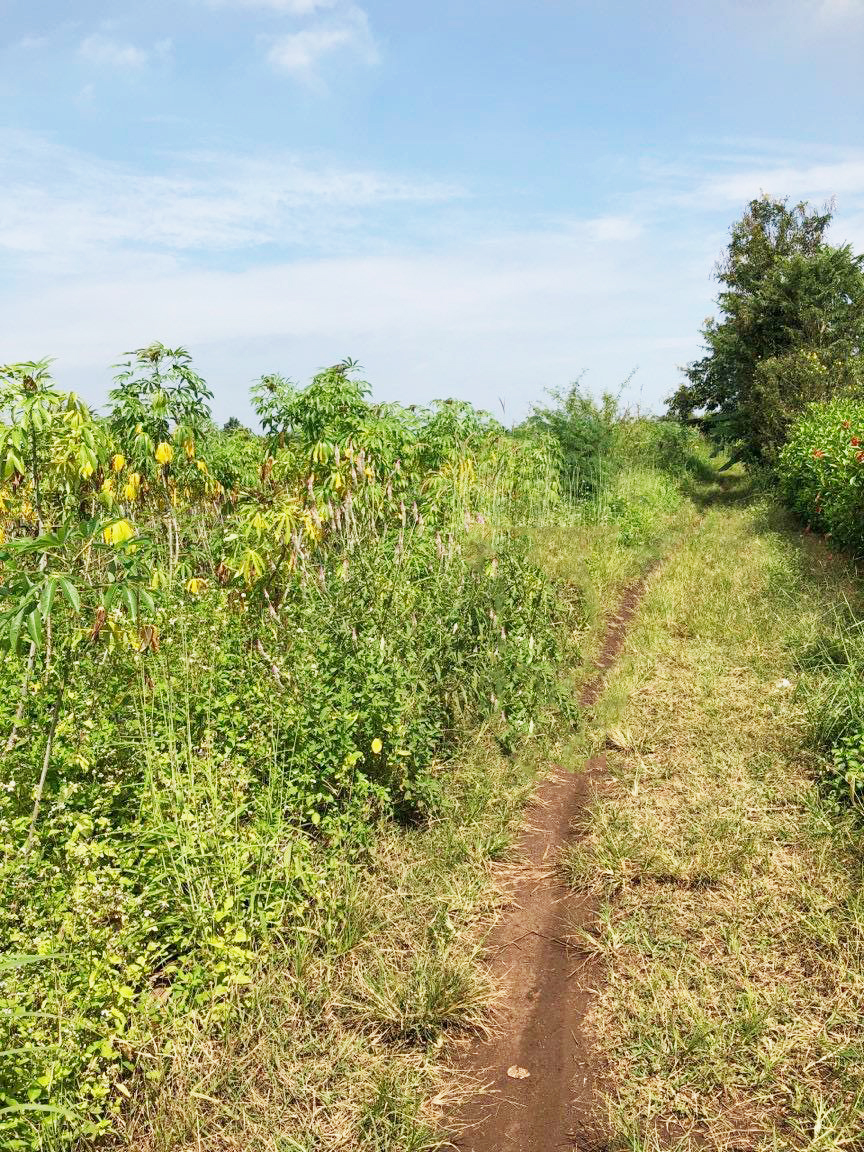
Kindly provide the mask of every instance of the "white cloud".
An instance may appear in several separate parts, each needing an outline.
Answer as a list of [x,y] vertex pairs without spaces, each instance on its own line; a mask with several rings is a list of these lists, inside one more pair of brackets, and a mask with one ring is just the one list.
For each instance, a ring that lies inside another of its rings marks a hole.
[[295,16],[305,16],[313,14],[321,10],[336,7],[341,0],[208,0],[211,6],[220,7],[252,8],[267,9]]
[[15,50],[27,51],[40,50],[46,48],[50,43],[49,37],[38,35],[26,35],[17,41],[14,45]]
[[163,168],[158,174],[98,159],[29,134],[0,132],[0,146],[4,155],[4,180],[0,185],[0,250],[24,260],[42,257],[55,269],[67,261],[73,267],[85,252],[90,260],[118,245],[174,252],[225,251],[268,245],[283,247],[312,244],[325,247],[357,229],[359,212],[416,207],[451,200],[463,194],[457,186],[370,170],[350,169],[320,162],[313,165],[291,155],[271,157],[209,153],[162,157]]
[[807,6],[815,11],[820,15],[832,19],[840,19],[848,16],[859,17],[864,16],[864,8],[860,0],[807,0]]
[[797,164],[769,165],[749,168],[724,176],[715,176],[703,183],[697,194],[703,195],[713,202],[737,203],[746,201],[761,194],[811,200],[819,202],[838,196],[864,196],[864,156],[827,163],[804,165]]
[[365,11],[352,6],[336,14],[330,19],[322,20],[302,29],[276,37],[272,40],[267,56],[269,62],[278,71],[286,73],[305,83],[316,84],[321,80],[320,69],[324,61],[335,54],[347,54],[370,67],[378,62],[378,52]]
[[768,144],[728,147],[722,156],[694,153],[689,163],[630,169],[633,177],[604,214],[535,224],[527,218],[493,221],[486,202],[451,185],[284,156],[269,157],[216,154],[162,157],[158,174],[102,161],[25,134],[0,136],[9,176],[0,189],[0,261],[14,273],[0,280],[0,314],[4,316],[0,361],[56,355],[58,378],[96,402],[103,401],[111,365],[122,351],[156,339],[188,345],[217,395],[217,415],[248,417],[246,385],[260,373],[276,369],[304,379],[320,365],[358,355],[381,398],[420,402],[452,393],[494,409],[501,396],[508,417],[519,418],[546,386],[566,383],[588,367],[587,387],[615,389],[636,365],[640,367],[627,395],[657,408],[677,384],[677,366],[700,355],[699,330],[715,290],[710,271],[726,240],[729,223],[759,187],[750,187],[761,172],[834,191],[846,186],[836,230],[838,240],[864,228],[864,186],[859,187],[858,157]]
[[104,34],[98,33],[86,37],[80,44],[79,51],[82,57],[95,64],[122,70],[138,70],[145,66],[149,58],[149,52],[128,43],[122,43]]
[[[444,395],[461,395],[492,409],[503,399],[508,417],[523,416],[526,396],[539,398],[545,386],[566,383],[590,366],[589,386],[615,388],[638,363],[643,367],[632,393],[645,383],[646,401],[657,400],[675,388],[674,364],[689,356],[677,343],[673,353],[650,346],[653,337],[679,323],[694,286],[659,263],[645,267],[646,253],[585,247],[568,232],[557,234],[514,234],[493,245],[469,242],[432,254],[406,250],[397,255],[355,255],[337,259],[315,258],[229,270],[183,268],[170,264],[139,265],[118,253],[115,267],[52,280],[39,289],[38,303],[19,292],[4,302],[7,332],[14,333],[15,347],[5,340],[0,357],[58,355],[58,378],[101,401],[111,364],[122,351],[156,338],[189,346],[218,396],[219,415],[247,414],[245,388],[259,374],[276,369],[303,379],[321,365],[351,355],[360,357],[381,397],[423,402]],[[639,288],[653,273],[656,290],[648,299]],[[691,355],[697,351],[699,311],[694,314]]]
[[632,216],[612,215],[596,218],[587,222],[587,226],[589,233],[594,240],[601,242],[627,242],[635,239],[643,232],[643,224]]

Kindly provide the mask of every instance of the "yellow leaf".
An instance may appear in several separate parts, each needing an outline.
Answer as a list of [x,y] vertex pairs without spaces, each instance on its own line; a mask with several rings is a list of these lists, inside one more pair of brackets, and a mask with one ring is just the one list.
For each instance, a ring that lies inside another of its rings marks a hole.
[[111,464],[114,472],[118,473],[123,470],[126,464],[126,459],[124,455],[120,453],[118,453],[113,456]]
[[106,543],[116,546],[121,545],[135,536],[135,527],[127,520],[123,519],[112,523],[106,526],[103,530],[103,537]]
[[160,442],[155,449],[155,457],[158,463],[165,465],[172,463],[174,455],[174,449],[168,442]]
[[131,474],[123,490],[124,497],[127,502],[133,502],[137,500],[140,492],[140,488],[141,478],[139,473],[136,472]]

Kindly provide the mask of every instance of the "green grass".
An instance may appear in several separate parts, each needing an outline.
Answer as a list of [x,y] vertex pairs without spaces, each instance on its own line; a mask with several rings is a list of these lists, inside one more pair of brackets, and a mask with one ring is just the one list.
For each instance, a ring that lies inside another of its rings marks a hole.
[[[506,860],[520,826],[523,807],[540,772],[572,752],[574,733],[562,722],[555,737],[549,731],[508,751],[488,726],[449,763],[442,807],[427,821],[402,826],[383,820],[370,831],[361,854],[328,875],[328,900],[285,945],[282,958],[255,971],[227,1021],[166,1021],[167,1043],[175,1053],[163,1082],[148,1085],[143,1058],[117,1145],[152,1152],[205,1148],[257,1152],[363,1150],[410,1152],[437,1148],[459,1102],[478,1087],[452,1065],[460,1042],[495,1027],[494,989],[489,987],[478,949],[503,900],[495,876],[495,861]],[[588,672],[585,661],[597,648],[603,624],[598,584],[607,607],[680,529],[682,510],[663,482],[663,494],[640,538],[621,539],[613,517],[571,527],[534,531],[534,556],[553,581],[565,606],[572,665],[561,669],[563,688],[572,695]],[[643,489],[653,482],[643,473]]]
[[811,684],[800,683],[799,656],[824,633],[832,612],[850,596],[849,572],[819,548],[798,538],[770,503],[750,498],[746,481],[732,476],[721,489],[695,491],[704,512],[700,524],[653,577],[624,658],[597,710],[597,743],[607,743],[613,784],[596,798],[582,837],[569,848],[563,865],[574,886],[597,894],[601,904],[596,930],[584,941],[605,960],[608,978],[592,1009],[591,1025],[599,1057],[607,1062],[609,1114],[614,1147],[633,1149],[852,1149],[861,1147],[864,1080],[861,1004],[864,1000],[864,840],[853,811],[839,808],[817,783],[820,766],[812,751]]
[[495,910],[497,898],[489,861],[506,850],[543,755],[533,744],[516,757],[504,755],[489,738],[481,738],[460,762],[443,816],[426,827],[381,826],[365,866],[348,868],[333,881],[340,913],[313,921],[286,947],[281,963],[257,975],[250,993],[241,1001],[227,1027],[183,1026],[176,1035],[174,1060],[166,1080],[155,1092],[140,1083],[128,1115],[122,1145],[155,1150],[206,1147],[210,1149],[423,1149],[437,1147],[436,1129],[447,1101],[470,1088],[446,1071],[442,1049],[448,1029],[484,1031],[491,1023],[490,993],[476,959],[476,937]]

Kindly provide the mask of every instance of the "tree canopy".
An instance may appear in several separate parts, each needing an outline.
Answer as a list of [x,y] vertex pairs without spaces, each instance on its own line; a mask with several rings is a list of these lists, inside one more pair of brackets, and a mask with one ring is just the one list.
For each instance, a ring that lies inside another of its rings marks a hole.
[[708,354],[685,368],[686,380],[669,400],[670,412],[684,419],[698,418],[707,434],[717,443],[734,449],[742,459],[771,459],[784,440],[787,426],[808,403],[857,385],[862,376],[864,341],[864,257],[855,255],[849,245],[832,246],[824,239],[832,217],[830,210],[820,212],[803,203],[790,207],[787,201],[764,197],[750,202],[742,218],[732,228],[730,243],[716,273],[722,287],[718,297],[720,319],[708,318],[702,332]]

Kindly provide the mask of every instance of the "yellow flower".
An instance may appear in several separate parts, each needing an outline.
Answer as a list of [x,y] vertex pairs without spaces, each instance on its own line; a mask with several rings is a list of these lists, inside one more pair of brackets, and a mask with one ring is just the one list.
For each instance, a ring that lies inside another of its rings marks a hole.
[[155,449],[155,457],[158,462],[163,465],[170,464],[174,456],[174,449],[168,442],[160,442]]
[[111,464],[114,472],[118,473],[122,471],[126,464],[126,460],[124,454],[118,453],[113,456]]
[[141,478],[139,473],[133,472],[129,478],[123,489],[124,499],[128,502],[133,502],[137,500],[140,492],[140,488]]
[[383,744],[380,738],[377,737],[372,740],[371,744],[371,748],[372,752],[376,755],[380,754],[383,748]]
[[114,522],[106,526],[103,530],[103,537],[106,543],[116,546],[121,545],[135,536],[135,527],[127,520],[124,519]]

